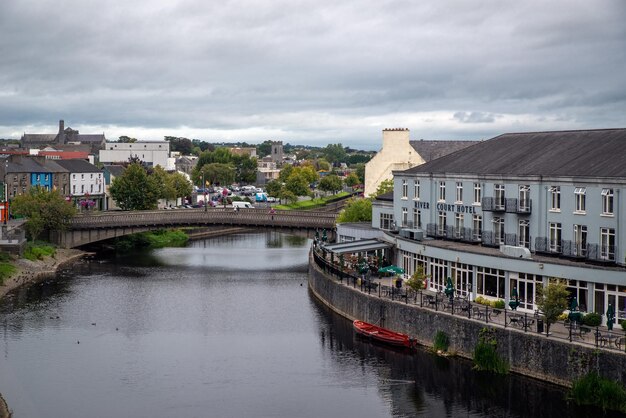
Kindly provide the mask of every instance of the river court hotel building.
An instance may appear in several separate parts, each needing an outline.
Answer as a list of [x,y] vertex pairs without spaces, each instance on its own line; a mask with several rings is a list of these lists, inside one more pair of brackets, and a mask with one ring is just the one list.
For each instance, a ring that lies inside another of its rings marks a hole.
[[514,287],[519,290],[520,310],[534,312],[537,288],[553,277],[567,280],[571,295],[577,297],[581,310],[605,313],[610,302],[615,307],[619,319],[626,319],[626,178],[626,129],[595,130],[504,134],[404,171],[394,171],[394,197],[374,201],[372,226],[383,230],[382,239],[395,243],[397,261],[410,276],[420,264],[430,276],[428,286],[431,291],[444,290],[447,277],[452,277],[458,295],[508,300]]

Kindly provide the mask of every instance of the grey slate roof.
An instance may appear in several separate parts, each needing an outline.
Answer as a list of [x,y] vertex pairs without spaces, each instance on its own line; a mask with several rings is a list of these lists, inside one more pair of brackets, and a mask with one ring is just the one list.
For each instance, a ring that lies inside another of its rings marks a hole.
[[106,170],[114,177],[118,177],[122,175],[126,167],[119,165],[108,165],[103,168]]
[[499,175],[527,175],[590,177],[617,177],[626,178],[626,129],[602,129],[596,130],[515,133],[504,134],[418,166],[408,169],[403,173],[441,173]]
[[378,195],[375,199],[377,200],[386,201],[393,201],[393,191],[391,191],[386,193]]
[[60,160],[54,161],[59,165],[67,170],[71,173],[99,173],[101,170],[94,165],[84,160],[80,159],[68,159],[66,160]]
[[441,140],[411,140],[410,144],[424,160],[426,162],[442,157],[446,155],[476,144],[481,141],[463,141]]

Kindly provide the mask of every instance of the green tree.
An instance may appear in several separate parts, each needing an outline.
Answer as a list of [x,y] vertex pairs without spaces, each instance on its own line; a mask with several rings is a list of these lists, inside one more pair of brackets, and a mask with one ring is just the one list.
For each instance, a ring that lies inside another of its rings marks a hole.
[[564,281],[554,278],[550,278],[547,287],[539,286],[537,290],[536,305],[543,314],[547,327],[546,332],[549,332],[550,324],[555,323],[559,317],[568,307],[568,302],[569,292],[566,284]]
[[425,273],[422,265],[418,265],[416,270],[409,280],[407,280],[407,285],[412,289],[417,292],[425,288],[426,281],[429,276]]
[[258,168],[257,159],[246,155],[233,155],[233,161],[235,168],[235,181],[239,183],[248,183],[248,184],[256,182],[257,166]]
[[282,192],[281,190],[280,198],[285,200],[290,203],[296,203],[298,199],[298,196],[289,190],[285,188],[283,188]]
[[358,177],[355,173],[350,173],[346,178],[345,180],[345,184],[349,187],[353,187],[356,185],[360,184],[360,182]]
[[12,209],[13,213],[21,215],[27,218],[25,227],[30,237],[34,240],[45,230],[62,230],[66,229],[70,219],[76,214],[76,208],[65,200],[58,190],[48,191],[40,187],[32,187],[28,193],[16,196],[12,201]]
[[325,157],[325,159],[331,163],[336,163],[345,162],[347,158],[347,155],[344,147],[340,144],[329,144],[323,149],[323,153]]
[[355,172],[359,179],[359,183],[362,184],[364,184],[365,180],[365,164],[357,164],[355,167]]
[[332,174],[324,177],[320,180],[318,187],[321,191],[336,193],[342,189],[342,180],[336,175]]
[[267,140],[256,146],[257,155],[262,158],[263,157],[270,155],[271,151],[272,143],[272,141]]
[[175,198],[181,198],[191,196],[193,190],[192,185],[188,179],[180,172],[175,172],[170,174],[167,179],[169,187],[173,189]]
[[126,136],[120,136],[117,142],[122,143],[136,143],[138,139],[130,137]]
[[280,170],[279,175],[279,180],[285,183],[294,170],[294,167],[291,165],[286,165]]
[[218,185],[223,186],[231,184],[234,180],[235,176],[235,170],[233,166],[229,164],[217,163],[210,163],[200,167],[197,165],[193,175],[197,184],[201,184],[203,176],[205,181],[213,185]]
[[170,143],[170,150],[175,152],[179,152],[183,155],[191,155],[194,146],[191,140],[187,138],[181,137],[165,136],[165,140]]
[[149,176],[144,168],[136,162],[128,166],[121,176],[116,177],[111,184],[110,191],[112,197],[121,209],[126,210],[140,210],[155,209],[157,206],[157,201],[161,193],[161,190],[155,176]]
[[278,180],[273,180],[269,182],[265,185],[267,193],[270,196],[279,197],[281,192],[281,190],[283,187],[282,183]]
[[393,191],[393,187],[394,183],[393,184],[393,179],[386,179],[388,180],[383,180],[379,185],[374,195],[374,196],[378,196]]
[[356,199],[350,199],[344,208],[340,213],[337,219],[337,223],[356,222],[364,222],[372,220],[372,200],[365,198],[358,198]]
[[293,172],[287,179],[285,183],[285,188],[296,196],[308,196],[310,192],[309,184],[310,184],[305,173],[300,170]]

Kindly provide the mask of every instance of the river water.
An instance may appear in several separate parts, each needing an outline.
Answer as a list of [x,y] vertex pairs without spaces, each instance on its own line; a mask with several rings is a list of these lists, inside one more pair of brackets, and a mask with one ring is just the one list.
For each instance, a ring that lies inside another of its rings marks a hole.
[[235,235],[193,242],[186,248],[171,248],[113,258],[101,257],[79,262],[53,280],[14,291],[0,304],[1,332],[0,389],[16,418],[59,417],[373,417],[529,417],[588,416],[589,412],[566,405],[561,388],[517,376],[496,377],[472,371],[470,362],[458,359],[443,359],[422,350],[409,354],[370,344],[355,337],[348,321],[323,308],[307,291],[307,257],[310,241],[274,233]]

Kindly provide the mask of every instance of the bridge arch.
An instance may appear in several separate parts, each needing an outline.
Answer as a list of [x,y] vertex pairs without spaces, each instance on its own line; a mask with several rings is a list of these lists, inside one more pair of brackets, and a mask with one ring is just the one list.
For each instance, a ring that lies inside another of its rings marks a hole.
[[260,229],[280,230],[291,233],[304,234],[312,238],[316,230],[326,230],[330,240],[334,236],[337,213],[313,211],[277,211],[273,214],[264,209],[242,209],[235,211],[231,208],[211,208],[210,210],[196,209],[188,209],[145,211],[117,211],[78,215],[72,219],[68,229],[64,231],[55,231],[51,233],[51,240],[61,247],[68,248],[73,248],[126,235],[166,228],[224,225]]

